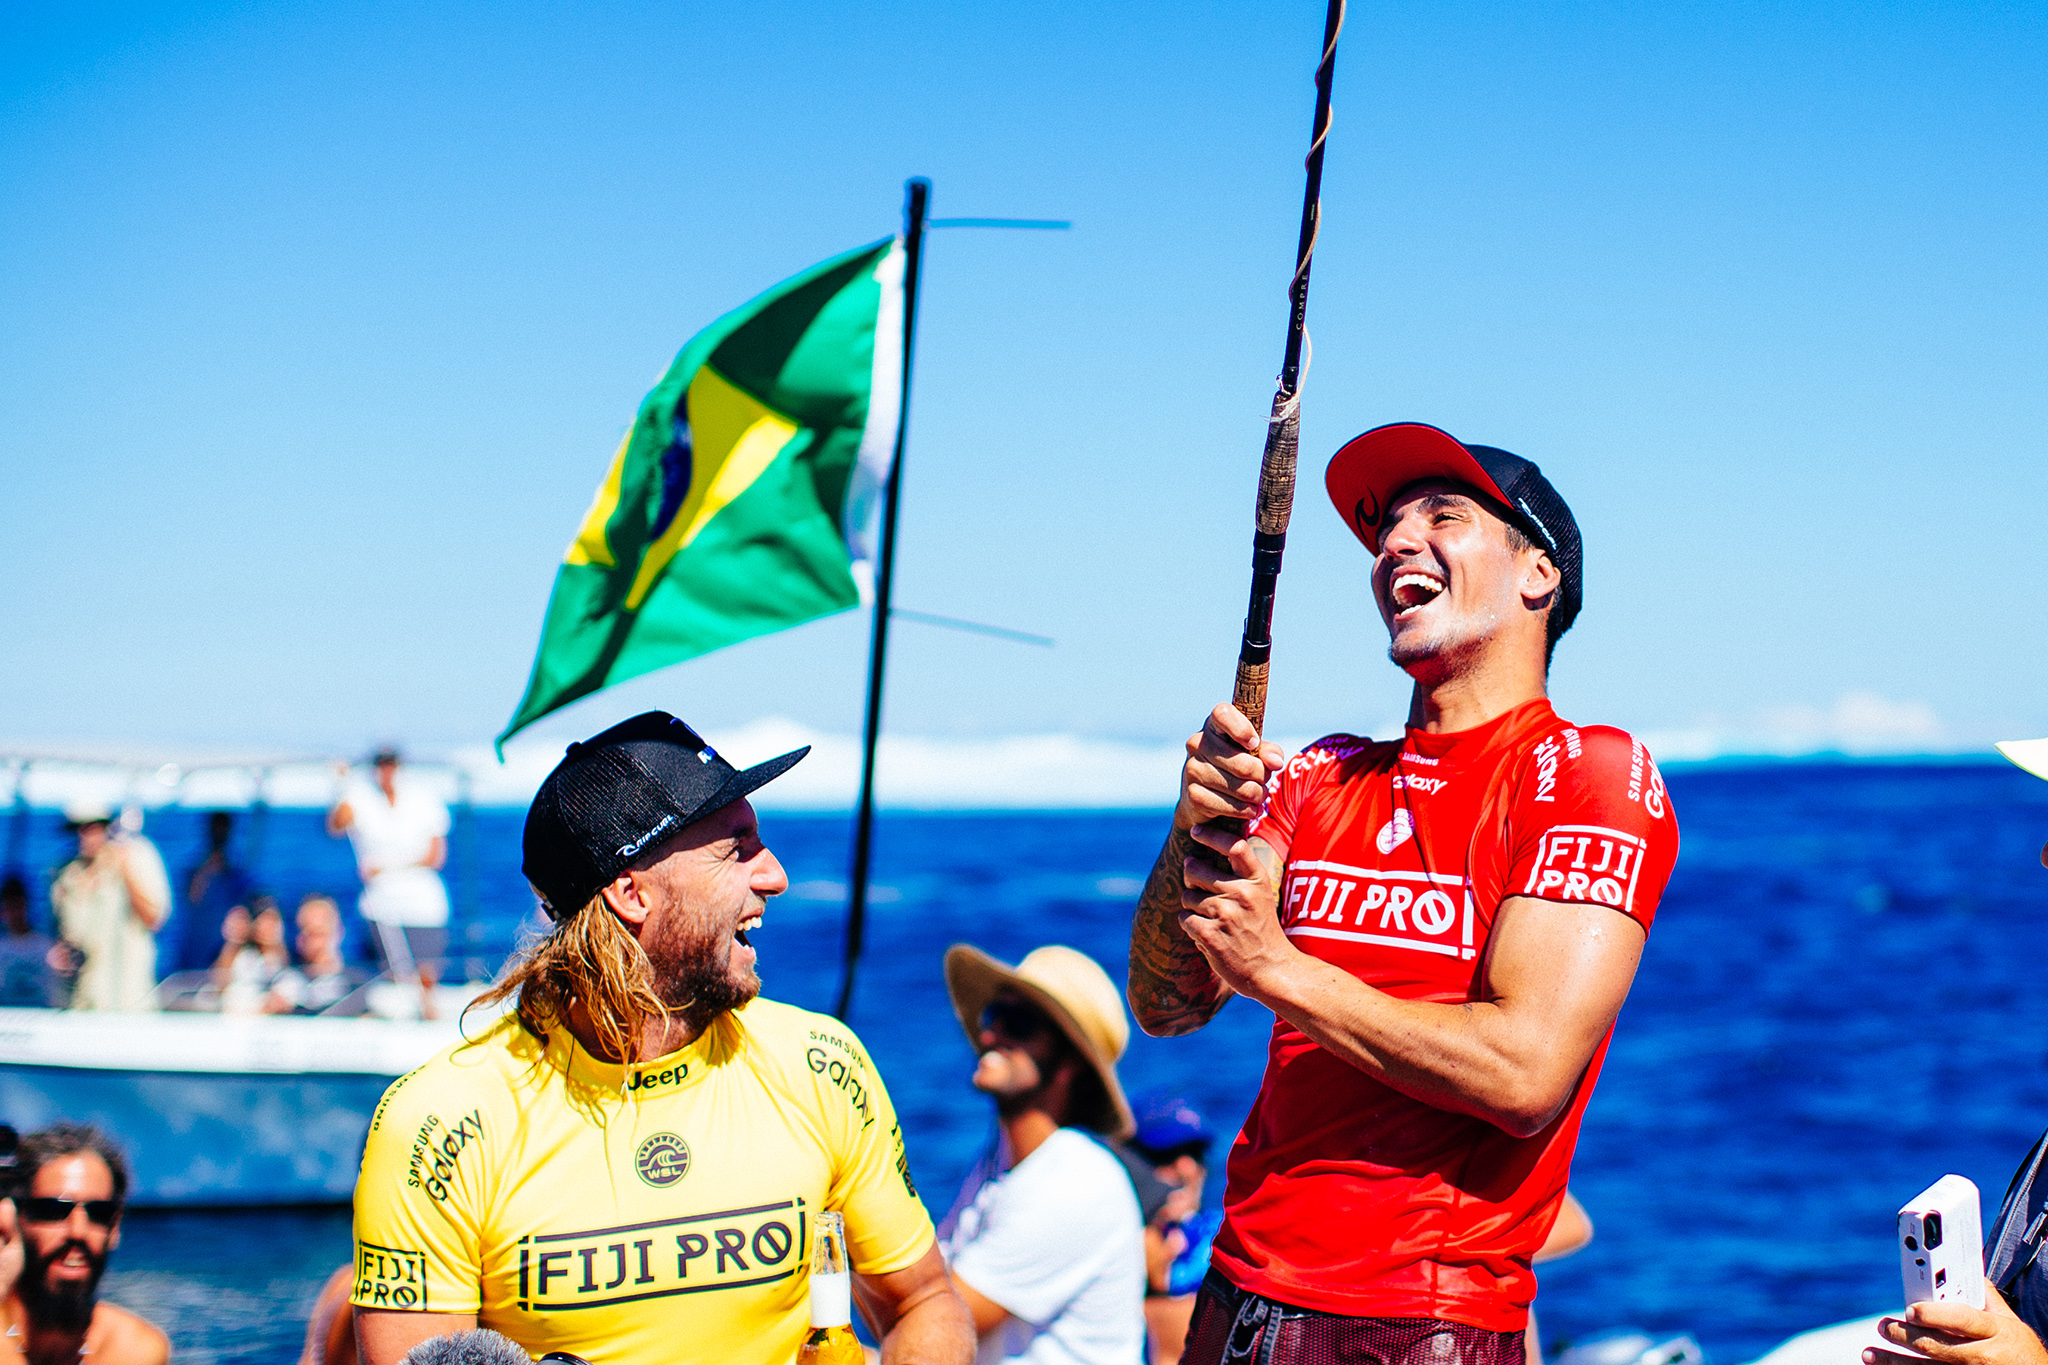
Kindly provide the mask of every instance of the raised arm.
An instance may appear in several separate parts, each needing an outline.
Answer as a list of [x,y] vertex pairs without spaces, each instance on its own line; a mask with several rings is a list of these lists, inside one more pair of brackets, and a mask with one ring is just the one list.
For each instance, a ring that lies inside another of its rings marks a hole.
[[1195,1031],[1208,1021],[1233,994],[1183,928],[1188,861],[1195,853],[1194,827],[1209,820],[1249,817],[1263,799],[1268,775],[1285,761],[1277,745],[1263,744],[1248,720],[1230,704],[1216,706],[1201,731],[1190,738],[1172,827],[1142,893],[1133,917],[1127,997],[1140,1027],[1153,1036],[1175,1036]]
[[170,912],[170,890],[169,879],[152,847],[139,843],[117,843],[114,847],[132,911],[145,928],[153,932],[162,927]]
[[347,784],[350,778],[351,770],[348,764],[337,762],[333,767],[336,797],[333,804],[327,812],[325,824],[327,833],[332,837],[339,837],[346,833],[353,821],[354,814],[348,798]]

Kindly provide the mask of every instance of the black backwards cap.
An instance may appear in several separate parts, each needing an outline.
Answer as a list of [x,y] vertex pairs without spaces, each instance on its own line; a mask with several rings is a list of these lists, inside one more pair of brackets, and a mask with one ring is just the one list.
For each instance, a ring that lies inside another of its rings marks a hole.
[[806,746],[743,771],[734,768],[684,722],[665,712],[651,710],[571,746],[537,791],[524,825],[522,870],[552,920],[573,914],[646,850],[687,826],[748,795],[789,770],[811,750]]
[[1372,429],[1349,441],[1333,456],[1326,473],[1326,487],[1333,504],[1362,543],[1376,555],[1389,506],[1404,487],[1424,479],[1440,478],[1470,486],[1503,504],[1510,521],[1548,554],[1561,576],[1558,601],[1549,619],[1552,642],[1571,626],[1583,603],[1583,553],[1579,531],[1569,508],[1535,463],[1496,447],[1464,444],[1440,429],[1421,423],[1396,423]]

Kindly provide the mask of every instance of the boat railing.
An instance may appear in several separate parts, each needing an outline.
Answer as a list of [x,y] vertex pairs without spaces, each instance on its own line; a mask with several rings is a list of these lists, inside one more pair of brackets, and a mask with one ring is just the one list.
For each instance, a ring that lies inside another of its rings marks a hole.
[[[367,1015],[382,1017],[419,1017],[419,986],[410,972],[400,981],[389,968],[374,972],[350,971],[354,984],[345,995],[319,1010],[277,1012],[277,1017],[301,1016],[348,1017]],[[217,982],[211,969],[177,971],[160,980],[150,996],[148,1008],[166,1012],[264,1014],[266,1010],[231,1008],[228,991]],[[441,983],[435,988],[436,1005],[445,1005],[456,999],[465,1004],[493,984],[493,976],[486,958],[434,958],[422,964],[432,969]],[[450,968],[460,968],[459,976],[451,974]]]
[[[294,752],[211,752],[134,746],[0,746],[0,775],[5,775],[12,795],[7,804],[4,840],[0,840],[0,873],[26,875],[31,774],[43,770],[97,771],[117,775],[123,828],[140,830],[144,809],[181,805],[192,795],[187,782],[199,774],[240,773],[248,787],[237,800],[222,800],[214,793],[203,802],[205,808],[246,807],[251,819],[246,841],[236,864],[260,885],[271,806],[273,777],[288,771],[329,773],[335,766],[353,767],[351,759]],[[475,773],[469,764],[454,757],[407,757],[405,766],[446,780],[453,787],[453,819],[448,844],[448,865],[442,870],[452,893],[450,928],[457,943],[470,945],[480,928]],[[175,973],[158,986],[152,1007],[174,1011],[214,1008],[197,1002],[210,982],[209,971]],[[489,981],[497,965],[472,955],[459,959],[465,982]],[[208,984],[188,979],[195,976],[209,978]]]

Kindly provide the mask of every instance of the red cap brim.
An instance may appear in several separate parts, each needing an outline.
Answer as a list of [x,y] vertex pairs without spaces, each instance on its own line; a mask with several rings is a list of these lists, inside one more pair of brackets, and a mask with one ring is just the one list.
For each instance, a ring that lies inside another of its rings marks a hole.
[[1513,503],[1467,449],[1448,433],[1424,423],[1396,423],[1369,430],[1346,443],[1332,458],[1326,472],[1326,488],[1334,506],[1368,550],[1376,554],[1390,503],[1401,489],[1422,479],[1441,478],[1470,486],[1508,506]]

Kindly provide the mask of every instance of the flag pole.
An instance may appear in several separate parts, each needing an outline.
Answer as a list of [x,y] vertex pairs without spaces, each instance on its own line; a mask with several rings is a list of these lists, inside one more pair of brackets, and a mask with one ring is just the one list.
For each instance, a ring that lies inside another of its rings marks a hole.
[[899,415],[892,460],[884,499],[880,545],[877,564],[865,714],[862,776],[856,818],[842,977],[834,1015],[843,1020],[849,1013],[857,964],[863,948],[872,841],[874,776],[880,723],[899,505],[909,415],[914,342],[921,268],[921,252],[931,189],[930,180],[916,176],[906,182],[903,326]]

